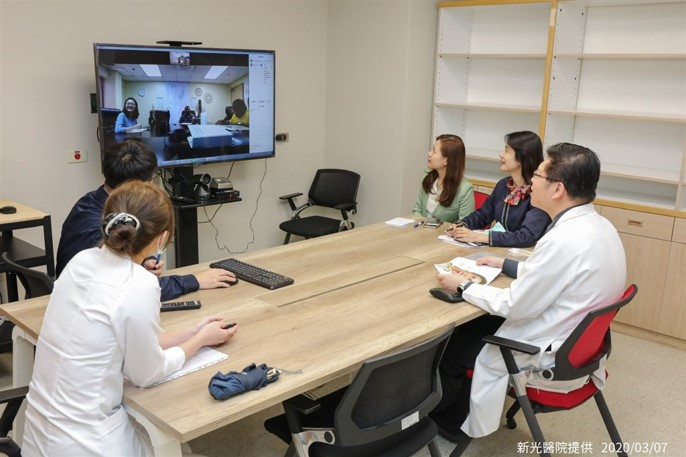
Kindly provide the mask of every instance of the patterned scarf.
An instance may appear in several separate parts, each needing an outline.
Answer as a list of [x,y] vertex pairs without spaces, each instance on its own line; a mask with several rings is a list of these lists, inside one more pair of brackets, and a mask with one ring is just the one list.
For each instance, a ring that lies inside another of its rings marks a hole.
[[508,190],[508,194],[504,200],[504,202],[508,205],[514,206],[518,205],[520,201],[525,199],[530,191],[530,185],[526,184],[519,186],[515,186],[514,182],[512,178],[510,178],[507,183]]

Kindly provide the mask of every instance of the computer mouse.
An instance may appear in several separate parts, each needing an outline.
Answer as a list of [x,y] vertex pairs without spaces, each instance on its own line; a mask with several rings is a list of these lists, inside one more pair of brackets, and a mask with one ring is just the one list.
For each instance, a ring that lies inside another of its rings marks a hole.
[[457,292],[452,293],[442,288],[434,288],[430,289],[431,296],[432,295],[437,298],[450,303],[455,303],[464,301],[461,293]]
[[17,211],[16,207],[7,205],[9,206],[0,207],[0,213],[3,214],[13,214],[17,212]]

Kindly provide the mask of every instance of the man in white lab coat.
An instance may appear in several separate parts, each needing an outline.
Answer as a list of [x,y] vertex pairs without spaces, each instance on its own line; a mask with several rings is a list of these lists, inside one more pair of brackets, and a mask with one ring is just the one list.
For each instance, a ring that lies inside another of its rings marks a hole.
[[[516,278],[506,290],[471,282],[460,274],[438,276],[442,286],[450,290],[461,289],[464,299],[493,315],[506,318],[495,335],[519,340],[540,347],[542,352],[533,356],[515,355],[519,366],[545,368],[554,365],[555,352],[588,312],[611,304],[623,294],[626,281],[626,261],[623,247],[615,228],[595,211],[592,203],[600,173],[600,161],[593,151],[575,144],[561,143],[550,147],[547,152],[548,158],[540,164],[532,180],[532,204],[548,213],[552,221],[546,233],[538,242],[531,256],[523,262],[489,256],[479,259],[477,263],[503,268],[504,273]],[[468,417],[460,429],[471,437],[482,437],[498,429],[508,386],[508,374],[499,349],[487,344],[479,353],[474,366]],[[592,375],[592,381],[602,388],[605,373],[603,368]],[[570,390],[582,386],[588,379],[581,379],[566,386]],[[532,379],[529,384],[542,386],[540,380]]]

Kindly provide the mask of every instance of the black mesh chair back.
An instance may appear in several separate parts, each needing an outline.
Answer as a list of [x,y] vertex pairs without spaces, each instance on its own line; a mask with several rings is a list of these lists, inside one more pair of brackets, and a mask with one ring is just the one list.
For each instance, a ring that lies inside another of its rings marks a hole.
[[290,445],[285,455],[308,457],[410,457],[428,445],[431,457],[441,457],[435,439],[438,429],[428,413],[439,403],[442,393],[438,368],[443,353],[454,326],[450,326],[445,332],[409,348],[364,362],[350,386],[320,398],[315,401],[303,394],[287,400],[283,403],[285,414],[268,419],[265,423],[265,428]]
[[428,415],[438,403],[442,395],[438,365],[451,332],[447,332],[417,345],[390,355],[366,361],[361,368],[340,402],[334,417],[337,444],[348,447],[371,443],[400,432],[406,427],[405,418],[414,416],[417,422]]
[[318,169],[312,183],[308,195],[309,199],[315,205],[333,208],[338,205],[357,201],[357,195],[360,179],[360,175],[351,171],[340,169]]
[[[292,234],[306,238],[312,238],[326,235],[353,228],[354,224],[349,219],[349,214],[355,214],[357,207],[357,195],[360,179],[360,175],[352,171],[340,169],[318,169],[309,190],[307,202],[297,207],[295,198],[301,196],[302,192],[281,196],[280,200],[287,200],[292,211],[291,219],[280,224],[279,228],[287,233],[283,244],[289,243]],[[340,219],[318,215],[304,217],[300,215],[307,209],[314,206],[326,207],[339,210],[341,214]]]

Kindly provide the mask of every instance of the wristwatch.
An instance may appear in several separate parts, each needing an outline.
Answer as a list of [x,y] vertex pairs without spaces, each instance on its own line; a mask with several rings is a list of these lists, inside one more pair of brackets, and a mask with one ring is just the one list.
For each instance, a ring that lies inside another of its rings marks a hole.
[[461,295],[467,288],[473,284],[471,281],[466,281],[458,285],[457,290]]

